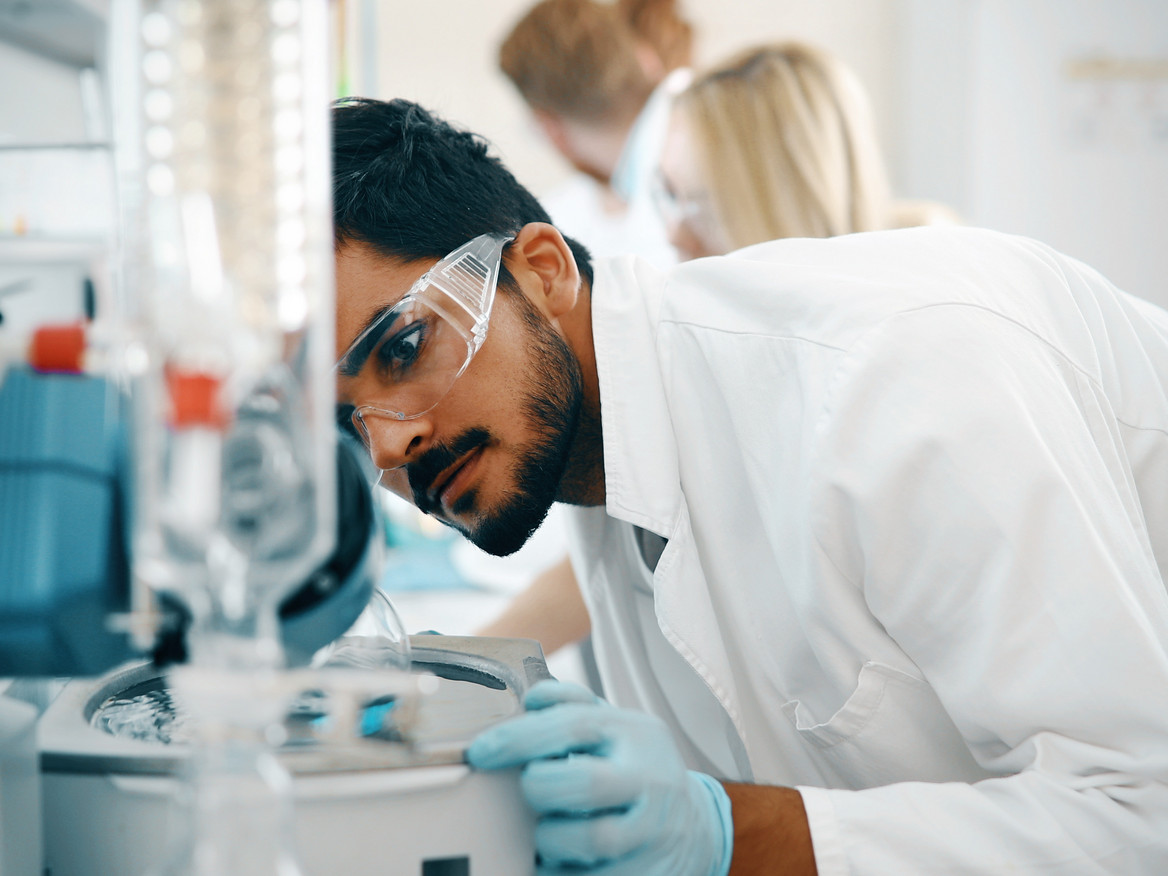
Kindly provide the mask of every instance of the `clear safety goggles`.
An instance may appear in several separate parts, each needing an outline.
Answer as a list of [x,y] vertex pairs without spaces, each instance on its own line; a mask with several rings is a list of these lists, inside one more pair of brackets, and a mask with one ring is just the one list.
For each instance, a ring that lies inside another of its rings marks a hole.
[[366,423],[369,417],[385,417],[397,420],[413,419],[428,412],[440,402],[483,344],[498,283],[503,248],[514,236],[484,233],[447,255],[415,282],[404,296],[358,335],[335,365],[338,396],[343,399],[375,399],[375,403],[338,405],[339,425],[352,430],[368,447],[369,435]]
[[686,224],[703,228],[713,223],[714,219],[715,209],[708,193],[686,196],[676,193],[662,173],[658,171],[652,178],[650,186],[650,195],[655,208],[668,227]]

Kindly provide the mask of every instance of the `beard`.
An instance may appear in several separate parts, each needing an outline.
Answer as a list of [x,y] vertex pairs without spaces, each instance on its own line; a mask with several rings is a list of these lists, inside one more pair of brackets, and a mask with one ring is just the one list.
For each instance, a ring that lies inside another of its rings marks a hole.
[[468,452],[494,442],[493,432],[482,426],[469,429],[448,444],[432,446],[418,461],[406,467],[415,506],[454,528],[487,553],[502,557],[518,550],[542,523],[556,498],[567,468],[583,405],[583,377],[576,355],[520,291],[507,298],[515,303],[528,334],[528,346],[534,367],[521,381],[522,407],[532,438],[519,449],[513,469],[514,489],[493,508],[483,507],[477,489],[468,489],[453,505],[450,513],[469,522],[446,519],[427,491],[436,476]]

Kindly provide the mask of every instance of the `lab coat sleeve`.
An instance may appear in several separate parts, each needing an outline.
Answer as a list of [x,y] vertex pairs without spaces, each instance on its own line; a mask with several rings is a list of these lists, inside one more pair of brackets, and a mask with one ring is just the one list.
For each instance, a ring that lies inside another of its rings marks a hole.
[[949,306],[896,316],[870,333],[839,367],[818,429],[817,500],[812,511],[817,543],[825,558],[860,589],[872,613],[933,688],[981,766],[999,776],[971,784],[908,782],[855,791],[803,788],[821,876],[927,873],[1168,874],[1168,597],[1155,564],[1120,435],[1135,424],[1119,424],[1097,378],[1023,327],[974,306]]

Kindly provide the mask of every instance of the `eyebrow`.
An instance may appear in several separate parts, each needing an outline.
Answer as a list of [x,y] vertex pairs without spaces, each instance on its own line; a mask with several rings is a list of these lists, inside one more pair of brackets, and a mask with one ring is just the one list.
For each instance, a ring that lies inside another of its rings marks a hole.
[[[383,336],[383,332],[376,332],[372,330],[394,312],[400,300],[373,313],[360,329],[354,342],[338,362],[336,367],[340,376],[353,377],[360,373],[367,359]],[[385,328],[392,326],[397,320],[396,314]]]

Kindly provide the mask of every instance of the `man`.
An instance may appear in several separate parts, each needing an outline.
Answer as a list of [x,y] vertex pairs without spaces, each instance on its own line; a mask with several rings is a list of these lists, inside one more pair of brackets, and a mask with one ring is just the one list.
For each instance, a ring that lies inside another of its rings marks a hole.
[[[672,98],[688,84],[694,38],[692,25],[682,17],[676,0],[540,0],[522,15],[499,46],[499,67],[517,89],[552,146],[577,172],[540,199],[559,229],[584,244],[593,255],[640,255],[661,268],[677,263],[677,255],[658,209],[657,160],[662,148]],[[585,673],[593,675],[587,613],[564,548],[558,512],[554,512],[522,553],[544,557],[558,549],[562,559],[542,569],[499,614],[477,629],[481,635],[517,635],[537,637],[549,655],[565,645],[577,644]],[[461,560],[480,568],[482,557],[467,557],[464,543],[458,547]]]
[[523,792],[542,818],[535,838],[543,872],[643,874],[1168,873],[1168,490],[1168,314],[1119,291],[1090,269],[1035,242],[976,229],[936,228],[768,243],[660,272],[633,258],[597,263],[548,223],[542,209],[477,139],[404,102],[351,101],[334,110],[339,419],[365,441],[386,485],[495,553],[517,549],[554,500],[570,504],[573,563],[587,603],[608,703],[554,682],[533,690],[524,715],[486,731],[467,752],[476,769],[523,766]]
[[613,3],[590,0],[542,0],[527,10],[511,29],[499,48],[499,67],[515,87],[550,144],[578,172],[543,197],[542,202],[558,224],[600,255],[636,253],[663,267],[677,260],[653,200],[654,172],[663,141],[671,98],[689,83],[693,35],[691,25],[680,15],[676,0],[632,0]]

